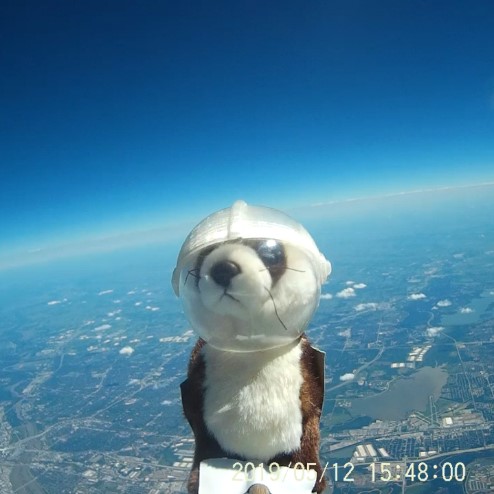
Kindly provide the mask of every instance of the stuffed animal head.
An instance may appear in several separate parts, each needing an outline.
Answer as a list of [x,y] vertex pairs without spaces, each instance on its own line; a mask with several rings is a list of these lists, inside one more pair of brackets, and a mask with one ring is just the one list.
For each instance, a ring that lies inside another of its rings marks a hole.
[[313,239],[301,225],[284,213],[270,208],[248,205],[242,201],[237,201],[229,208],[218,211],[207,217],[190,232],[181,249],[173,275],[172,282],[175,293],[182,299],[185,313],[195,331],[212,346],[221,350],[241,352],[264,350],[283,346],[297,339],[307,326],[319,302],[321,286],[331,271],[331,265],[319,251]]

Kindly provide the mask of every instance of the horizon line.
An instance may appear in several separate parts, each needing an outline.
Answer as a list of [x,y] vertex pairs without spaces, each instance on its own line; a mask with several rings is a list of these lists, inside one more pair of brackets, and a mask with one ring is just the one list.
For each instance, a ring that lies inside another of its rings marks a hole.
[[[0,259],[0,271],[7,270],[28,265],[52,261],[58,258],[64,258],[96,253],[100,253],[134,247],[139,247],[148,244],[169,244],[180,239],[182,235],[187,235],[188,231],[198,220],[191,217],[188,219],[184,219],[180,224],[170,223],[146,229],[131,229],[108,236],[85,237],[73,242],[56,244],[50,247],[32,248],[3,255]],[[330,201],[322,201],[284,208],[287,211],[297,211],[343,204],[429,193],[481,188],[494,186],[494,181],[475,184],[437,187],[387,193],[376,195],[355,197]]]
[[327,201],[322,201],[311,204],[307,206],[298,206],[301,207],[318,207],[330,205],[369,200],[398,197],[423,193],[427,193],[458,190],[465,189],[469,189],[494,186],[494,181],[490,182],[484,182],[476,184],[460,185],[444,186],[429,188],[409,190],[411,191],[392,192],[376,195],[361,196],[350,198]]

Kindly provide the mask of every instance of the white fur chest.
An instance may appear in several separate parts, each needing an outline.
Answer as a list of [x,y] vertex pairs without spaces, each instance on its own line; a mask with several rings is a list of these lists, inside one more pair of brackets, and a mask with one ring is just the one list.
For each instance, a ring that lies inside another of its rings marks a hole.
[[302,433],[302,416],[300,400],[300,391],[303,380],[300,363],[302,342],[298,341],[286,347],[262,352],[244,353],[223,352],[206,345],[203,349],[206,366],[204,401],[204,418],[207,427],[225,451],[253,460],[266,461],[278,454],[291,452],[299,447]]

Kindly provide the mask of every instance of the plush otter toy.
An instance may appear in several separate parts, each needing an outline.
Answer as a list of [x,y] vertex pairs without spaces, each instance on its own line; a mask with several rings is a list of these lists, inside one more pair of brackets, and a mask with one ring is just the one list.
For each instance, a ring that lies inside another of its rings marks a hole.
[[231,207],[212,214],[193,229],[182,246],[172,280],[175,293],[181,297],[186,315],[200,337],[192,352],[188,368],[188,377],[181,387],[184,412],[195,436],[195,452],[188,487],[190,493],[198,493],[200,463],[204,460],[222,457],[283,466],[303,465],[318,472],[312,492],[322,493],[325,484],[319,459],[319,425],[324,393],[324,355],[309,344],[304,332],[319,302],[320,288],[331,271],[330,264],[319,251],[312,238],[302,226],[285,214],[270,208],[251,206],[239,200]]

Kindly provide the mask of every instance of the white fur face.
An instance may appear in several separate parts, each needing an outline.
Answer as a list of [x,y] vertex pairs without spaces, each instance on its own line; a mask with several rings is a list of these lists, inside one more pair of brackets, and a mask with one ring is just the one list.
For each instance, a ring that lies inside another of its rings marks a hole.
[[295,246],[272,239],[240,239],[211,246],[196,254],[185,263],[180,276],[180,293],[183,299],[185,311],[192,325],[201,337],[218,349],[234,351],[254,351],[282,346],[296,339],[305,329],[319,301],[320,287],[316,270],[310,257]]
[[[253,248],[240,244],[229,243],[218,247],[205,257],[199,271],[198,289],[201,295],[201,300],[206,308],[218,314],[229,315],[243,319],[249,319],[252,313],[260,309],[265,304],[269,297],[268,291],[271,287],[271,277],[268,270]],[[231,278],[229,284],[225,287],[217,282],[212,274],[216,266],[221,265],[224,261],[233,263],[239,267],[239,273]]]

